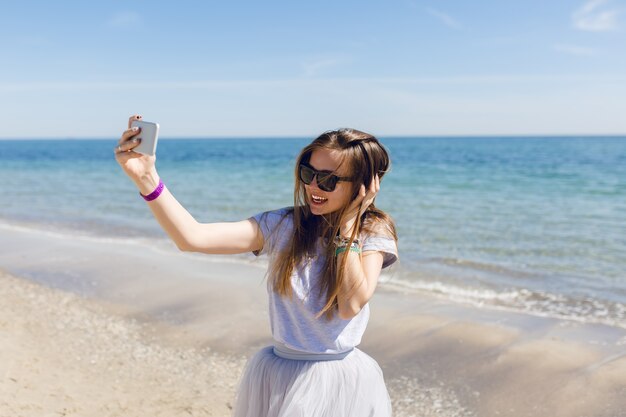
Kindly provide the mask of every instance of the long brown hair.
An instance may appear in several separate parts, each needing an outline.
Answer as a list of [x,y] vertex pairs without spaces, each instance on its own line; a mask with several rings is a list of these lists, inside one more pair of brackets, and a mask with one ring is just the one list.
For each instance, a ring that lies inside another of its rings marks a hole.
[[[321,277],[320,296],[326,295],[326,304],[317,316],[325,315],[328,319],[332,318],[338,306],[337,298],[344,278],[344,271],[347,257],[343,257],[343,261],[338,269],[332,240],[337,235],[344,216],[349,205],[357,196],[363,183],[367,188],[377,173],[381,179],[390,168],[390,159],[387,151],[374,136],[354,129],[341,129],[323,133],[301,151],[296,161],[295,172],[294,206],[286,215],[293,215],[293,233],[284,251],[278,254],[271,272],[273,290],[284,296],[292,296],[291,277],[295,267],[315,255],[317,242],[320,237],[327,243],[325,250],[325,263]],[[313,215],[306,201],[306,192],[304,183],[299,179],[298,170],[300,163],[308,163],[313,152],[318,149],[325,149],[339,152],[342,166],[345,162],[353,179],[350,199],[347,205],[334,212],[323,215]],[[355,239],[362,233],[384,234],[397,240],[395,225],[390,217],[372,203],[357,222],[349,242]]]

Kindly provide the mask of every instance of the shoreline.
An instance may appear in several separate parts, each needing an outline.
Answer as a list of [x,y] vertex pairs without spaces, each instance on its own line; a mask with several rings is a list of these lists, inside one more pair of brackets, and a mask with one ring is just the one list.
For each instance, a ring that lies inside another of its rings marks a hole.
[[[182,352],[196,352],[192,364],[174,362],[171,367],[183,369],[202,368],[199,363],[221,364],[204,372],[228,369],[220,376],[228,388],[208,386],[198,405],[197,415],[228,415],[227,399],[209,410],[212,399],[232,397],[245,358],[271,342],[267,312],[263,264],[232,262],[168,250],[139,250],[140,245],[121,245],[117,242],[96,242],[74,241],[55,235],[6,229],[0,234],[0,266],[19,279],[3,276],[0,287],[10,301],[1,305],[8,310],[34,300],[45,309],[31,311],[21,306],[24,317],[3,310],[2,328],[8,328],[6,345],[19,346],[25,334],[54,342],[64,340],[74,354],[88,348],[83,343],[91,337],[104,337],[113,348],[112,364],[120,358],[119,346],[127,345],[112,328],[137,338],[133,343],[148,343],[156,352],[156,357],[173,361]],[[626,330],[607,326],[586,324],[460,305],[423,295],[391,291],[380,286],[371,302],[372,317],[360,348],[377,360],[384,372],[396,416],[492,416],[618,416],[626,407]],[[63,375],[57,367],[45,366],[45,360],[32,368],[40,371],[31,377],[31,388],[57,375],[56,389],[69,393],[72,389],[89,391],[88,383],[77,386],[68,385],[70,379],[92,374],[89,364],[72,364],[70,376]],[[101,308],[95,331],[59,332],[54,317],[65,315],[67,305],[80,305],[78,316],[93,308]],[[16,347],[0,361],[0,369],[24,359]],[[194,387],[186,381],[173,395],[195,404],[189,396]],[[158,380],[157,363],[151,362],[136,370]],[[26,350],[22,355],[52,355],[56,361],[64,361],[63,351],[55,352]],[[80,396],[96,402],[98,387],[92,387],[92,392]],[[43,406],[41,400],[31,397],[30,407]],[[204,376],[187,372],[186,377],[195,381]],[[7,378],[5,369],[2,386],[10,387],[11,377]],[[130,409],[140,400],[128,398]],[[14,287],[21,290],[22,300],[12,291]],[[153,415],[167,412],[155,407]],[[113,398],[115,393],[108,392],[101,397]],[[125,415],[146,412],[140,408]],[[17,407],[4,402],[1,407]]]
[[[524,288],[505,288],[475,287],[458,285],[463,281],[465,276],[471,276],[472,270],[449,271],[445,277],[438,271],[406,269],[401,263],[388,270],[384,270],[379,281],[379,289],[400,294],[413,294],[417,297],[432,298],[471,309],[486,309],[507,314],[521,314],[547,319],[553,319],[576,322],[586,325],[603,325],[626,329],[626,304],[614,300],[598,299],[580,295],[574,298],[555,292],[532,291]],[[41,224],[25,222],[12,222],[6,218],[0,218],[0,232],[39,235],[65,240],[79,240],[89,244],[116,244],[126,246],[131,250],[136,249],[170,255],[175,252],[178,256],[193,257],[209,263],[251,265],[266,270],[268,261],[263,257],[259,258],[247,254],[225,256],[179,253],[165,234],[156,233],[152,235],[135,234],[121,238],[113,234],[102,234],[95,230],[73,230],[54,227],[42,228]],[[467,278],[473,282],[475,278]]]

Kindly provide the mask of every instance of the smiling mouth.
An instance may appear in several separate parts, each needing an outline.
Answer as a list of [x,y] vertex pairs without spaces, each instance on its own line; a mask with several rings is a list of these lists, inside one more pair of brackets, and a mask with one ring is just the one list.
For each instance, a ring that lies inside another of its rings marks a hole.
[[318,196],[311,194],[311,199],[312,203],[316,205],[320,205],[326,202],[329,199],[319,196]]

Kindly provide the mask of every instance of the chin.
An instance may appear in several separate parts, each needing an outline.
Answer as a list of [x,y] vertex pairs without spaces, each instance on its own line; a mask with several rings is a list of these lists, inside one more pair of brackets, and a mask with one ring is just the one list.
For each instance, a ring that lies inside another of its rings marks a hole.
[[326,215],[335,212],[339,210],[339,208],[334,208],[334,210],[331,206],[330,208],[324,207],[317,207],[310,204],[308,206],[311,213],[311,214],[316,215]]
[[316,207],[312,205],[309,204],[309,209],[312,215],[321,215],[326,214],[324,209],[322,208]]

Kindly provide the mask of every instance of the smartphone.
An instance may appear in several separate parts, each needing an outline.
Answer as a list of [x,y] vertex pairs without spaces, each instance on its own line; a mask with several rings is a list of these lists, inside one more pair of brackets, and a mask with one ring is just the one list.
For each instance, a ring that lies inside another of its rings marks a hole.
[[148,155],[155,155],[157,146],[159,128],[159,124],[155,123],[137,120],[131,122],[131,127],[138,127],[141,129],[139,134],[135,135],[135,138],[141,138],[141,143],[132,150],[136,152]]

